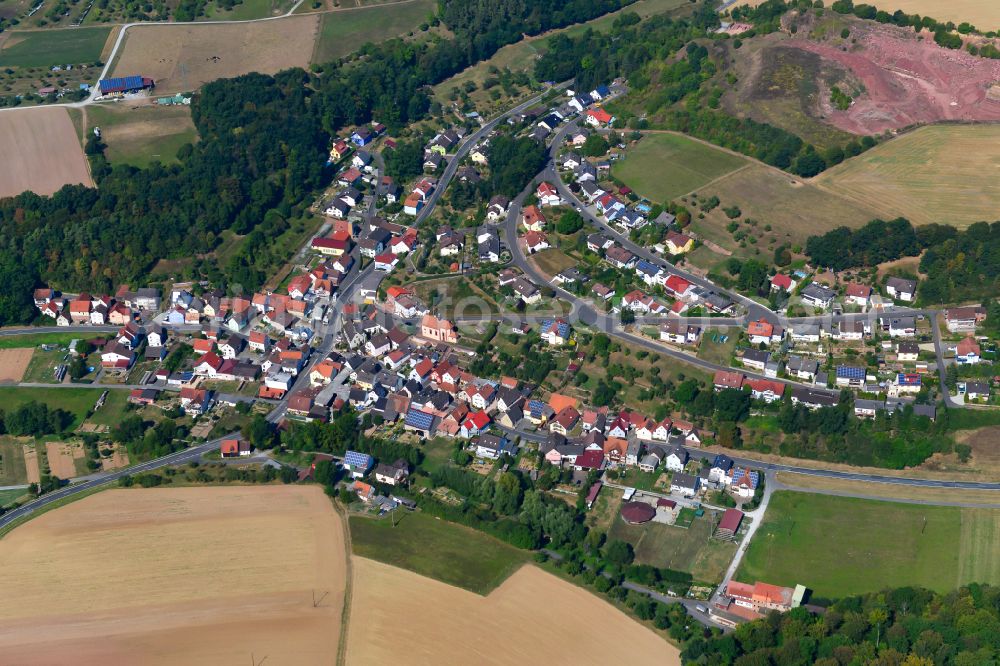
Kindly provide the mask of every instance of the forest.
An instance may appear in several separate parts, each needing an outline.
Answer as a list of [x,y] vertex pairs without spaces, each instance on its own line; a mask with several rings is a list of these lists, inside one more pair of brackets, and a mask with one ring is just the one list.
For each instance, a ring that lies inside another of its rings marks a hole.
[[818,666],[839,666],[847,664],[869,664],[879,666],[931,666],[937,664],[960,666],[977,666],[996,663],[997,639],[1000,634],[1000,589],[985,585],[972,584],[947,594],[939,594],[920,588],[899,588],[838,600],[820,614],[811,614],[805,607],[783,614],[773,613],[764,619],[742,625],[733,632],[708,638],[696,637],[687,641],[682,653],[683,663],[711,665],[773,665],[814,664]]
[[933,304],[992,298],[1000,287],[1000,222],[980,222],[961,230],[945,225],[931,224],[914,228],[909,221],[901,218],[888,222],[875,220],[858,229],[840,227],[820,236],[809,237],[805,250],[813,265],[838,270],[867,267],[909,256],[917,256],[924,252],[918,267],[923,278],[919,287],[918,296],[921,303]]
[[451,0],[442,4],[443,17],[455,36],[416,43],[399,39],[367,45],[354,55],[317,68],[315,74],[293,69],[271,76],[253,74],[211,82],[194,99],[191,113],[201,141],[179,150],[180,165],[142,168],[108,165],[97,143],[89,151],[97,189],[69,185],[48,198],[29,193],[0,200],[0,223],[6,232],[0,240],[0,325],[28,321],[34,316],[29,293],[34,286],[45,283],[67,291],[111,292],[121,282],[146,284],[150,269],[161,259],[205,256],[218,246],[223,231],[248,234],[228,264],[212,271],[212,278],[228,289],[256,290],[266,278],[259,256],[269,239],[308,206],[315,191],[328,182],[332,174],[323,166],[331,137],[346,127],[377,119],[394,131],[427,114],[430,104],[427,86],[440,82],[524,35],[592,18],[620,7],[618,0],[599,2],[554,0],[529,6],[516,0],[498,2]]

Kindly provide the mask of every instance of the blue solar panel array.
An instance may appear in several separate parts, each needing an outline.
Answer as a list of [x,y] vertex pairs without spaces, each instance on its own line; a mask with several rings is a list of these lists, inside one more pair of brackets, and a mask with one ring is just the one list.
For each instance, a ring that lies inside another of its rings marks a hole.
[[138,75],[132,75],[124,77],[117,77],[108,79],[104,79],[99,82],[99,86],[102,93],[111,92],[120,92],[134,90],[138,90],[143,88],[143,77]]
[[838,366],[836,372],[836,377],[841,378],[863,380],[866,374],[865,368],[853,366]]
[[430,430],[433,424],[434,415],[422,411],[415,408],[410,408],[405,419],[405,425],[414,428],[421,430]]
[[[558,323],[558,330],[557,330],[559,337],[566,339],[570,332],[570,326],[567,322],[560,320]],[[542,331],[544,332],[549,330],[553,324],[553,320],[544,320],[542,324]]]
[[373,463],[373,458],[369,455],[364,453],[349,450],[345,452],[343,464],[346,466],[359,469],[367,469],[371,467]]

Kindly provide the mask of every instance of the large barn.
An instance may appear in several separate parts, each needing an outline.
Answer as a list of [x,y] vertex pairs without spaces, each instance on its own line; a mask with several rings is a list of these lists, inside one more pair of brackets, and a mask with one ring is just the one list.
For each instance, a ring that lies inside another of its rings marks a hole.
[[136,75],[103,79],[99,81],[99,89],[101,95],[134,93],[155,87],[153,79]]

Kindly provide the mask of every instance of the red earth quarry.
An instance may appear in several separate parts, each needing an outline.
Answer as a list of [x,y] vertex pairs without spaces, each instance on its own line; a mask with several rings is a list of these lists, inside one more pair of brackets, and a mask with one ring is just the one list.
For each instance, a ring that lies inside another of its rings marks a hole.
[[913,30],[881,25],[863,25],[852,31],[856,42],[848,52],[830,44],[800,39],[787,40],[786,45],[812,52],[848,68],[866,88],[846,111],[835,110],[825,99],[823,110],[829,122],[841,129],[856,134],[874,134],[915,124],[949,120],[972,121],[1000,121],[1000,102],[987,96],[992,85],[1000,83],[1000,61],[973,56],[964,51],[946,49],[935,44],[930,33],[921,33],[922,39]]

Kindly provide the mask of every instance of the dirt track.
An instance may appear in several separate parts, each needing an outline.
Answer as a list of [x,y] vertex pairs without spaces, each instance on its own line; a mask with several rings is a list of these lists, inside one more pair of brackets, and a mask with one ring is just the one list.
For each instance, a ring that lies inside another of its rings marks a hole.
[[678,650],[651,631],[591,593],[530,565],[523,567],[486,598],[377,561],[353,557],[354,577],[346,663],[363,665],[400,663],[442,666],[474,664],[484,665],[559,664],[680,664]]
[[93,186],[86,160],[75,129],[65,108],[33,108],[24,110],[8,111],[0,114],[0,144],[2,156],[0,160],[0,197],[17,195],[27,190],[43,195],[52,194],[67,184],[84,184]]
[[139,26],[128,29],[118,62],[114,66],[113,76],[137,74],[155,79],[157,94],[192,91],[215,79],[233,77],[252,72],[271,74],[292,67],[305,67],[309,64],[319,24],[319,15],[303,15],[271,21],[235,24],[176,24],[157,26]]
[[[252,659],[269,664],[328,664],[336,651],[343,601],[346,559],[341,522],[319,487],[252,486],[139,490],[109,490],[44,515],[19,528],[0,541],[0,560],[5,564],[0,583],[0,625],[0,662],[7,664],[246,664]],[[313,593],[323,601],[314,608]],[[31,603],[8,603],[17,598]]]
[[847,67],[864,85],[865,91],[846,112],[835,110],[827,103],[824,109],[830,122],[840,129],[857,134],[874,134],[915,124],[947,120],[984,121],[1000,121],[1000,102],[986,98],[989,87],[1000,80],[1000,61],[973,56],[963,51],[946,49],[936,45],[929,33],[923,33],[922,41],[913,30],[859,22],[851,32],[858,44],[850,51],[844,51],[832,44],[799,39],[787,41],[784,45],[812,52]]

